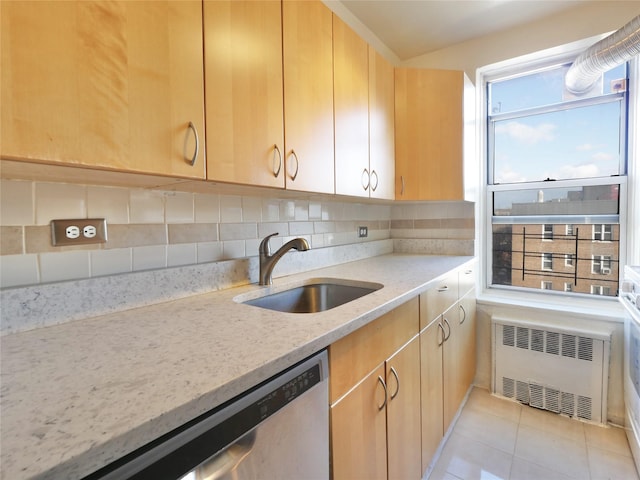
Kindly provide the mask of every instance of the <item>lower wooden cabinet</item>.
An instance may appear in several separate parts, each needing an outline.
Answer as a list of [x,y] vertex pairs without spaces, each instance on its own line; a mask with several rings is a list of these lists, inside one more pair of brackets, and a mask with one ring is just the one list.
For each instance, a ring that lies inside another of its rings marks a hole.
[[[336,480],[345,479],[419,479],[422,473],[420,447],[420,361],[418,297],[333,344],[329,347],[330,369],[332,478]],[[355,377],[354,372],[369,372]]]
[[[475,376],[476,362],[475,290],[472,289],[420,332],[421,380],[422,470],[427,469],[442,439],[452,422]],[[425,310],[422,305],[429,300],[427,295],[421,295],[421,312]]]

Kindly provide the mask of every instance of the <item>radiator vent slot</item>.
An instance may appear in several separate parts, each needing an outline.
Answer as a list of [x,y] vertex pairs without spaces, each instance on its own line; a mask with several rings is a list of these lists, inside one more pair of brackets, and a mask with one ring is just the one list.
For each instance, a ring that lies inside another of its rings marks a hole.
[[515,321],[510,323],[503,319],[497,320],[492,320],[494,344],[494,374],[493,385],[495,393],[523,404],[575,418],[598,423],[606,423],[606,402],[610,340],[611,331],[595,332],[556,330],[547,326]]

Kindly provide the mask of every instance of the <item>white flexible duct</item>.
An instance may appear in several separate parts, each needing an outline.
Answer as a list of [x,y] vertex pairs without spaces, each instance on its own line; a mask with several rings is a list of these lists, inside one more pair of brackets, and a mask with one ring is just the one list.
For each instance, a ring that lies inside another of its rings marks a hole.
[[574,62],[567,72],[565,79],[565,85],[568,91],[577,95],[584,93],[599,79],[602,73],[629,60],[633,57],[640,54],[640,14],[611,35],[599,41],[582,53]]

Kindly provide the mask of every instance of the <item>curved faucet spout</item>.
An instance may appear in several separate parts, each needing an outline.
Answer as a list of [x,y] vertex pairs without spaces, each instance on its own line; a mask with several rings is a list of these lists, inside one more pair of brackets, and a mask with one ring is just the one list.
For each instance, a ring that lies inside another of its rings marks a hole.
[[275,265],[285,253],[292,249],[300,251],[306,251],[310,249],[309,243],[303,238],[296,238],[291,240],[283,245],[272,255],[271,255],[269,243],[270,238],[279,234],[275,233],[264,238],[260,244],[259,249],[260,270],[259,279],[259,285],[272,285],[272,272]]

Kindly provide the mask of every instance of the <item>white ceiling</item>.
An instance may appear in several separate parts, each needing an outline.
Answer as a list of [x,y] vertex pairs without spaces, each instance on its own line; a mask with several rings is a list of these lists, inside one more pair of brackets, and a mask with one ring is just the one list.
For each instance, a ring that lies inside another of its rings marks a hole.
[[555,14],[561,11],[576,7],[586,0],[384,0],[342,0],[341,3],[402,60],[411,58],[444,48],[451,45],[489,34],[508,29]]

